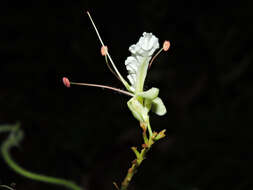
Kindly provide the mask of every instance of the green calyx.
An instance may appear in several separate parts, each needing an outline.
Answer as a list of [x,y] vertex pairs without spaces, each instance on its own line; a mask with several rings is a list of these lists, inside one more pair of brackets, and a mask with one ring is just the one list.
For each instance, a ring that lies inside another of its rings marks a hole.
[[135,96],[129,100],[127,104],[133,115],[138,121],[142,122],[146,122],[148,118],[148,113],[150,110],[156,114],[160,116],[161,116],[167,113],[166,108],[161,99],[161,98],[158,97],[159,91],[159,89],[157,88],[151,88],[149,90],[135,94]]

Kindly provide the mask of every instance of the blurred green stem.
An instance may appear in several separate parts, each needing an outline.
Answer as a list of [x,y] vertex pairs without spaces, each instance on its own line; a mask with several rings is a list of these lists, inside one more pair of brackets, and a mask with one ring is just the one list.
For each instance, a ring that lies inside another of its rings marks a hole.
[[16,190],[6,185],[0,185],[1,190],[3,188],[10,190]]
[[67,180],[51,177],[43,175],[30,172],[18,165],[12,158],[10,154],[10,150],[13,146],[17,146],[22,139],[23,137],[23,132],[20,130],[18,125],[15,125],[17,126],[6,128],[4,128],[0,127],[0,132],[2,132],[11,131],[11,132],[8,139],[4,142],[3,143],[1,147],[1,151],[3,156],[4,161],[8,164],[9,167],[19,174],[27,178],[38,181],[57,185],[63,186],[72,190],[81,190],[83,189],[72,182]]

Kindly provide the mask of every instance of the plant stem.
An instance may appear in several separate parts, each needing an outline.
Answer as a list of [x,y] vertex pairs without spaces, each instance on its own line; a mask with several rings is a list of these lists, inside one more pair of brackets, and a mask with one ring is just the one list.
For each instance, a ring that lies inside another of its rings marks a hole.
[[[142,149],[140,153],[139,153],[135,147],[131,147],[134,152],[137,158],[132,161],[132,166],[129,168],[127,173],[126,176],[121,184],[121,186],[120,190],[127,190],[130,183],[134,175],[141,164],[146,157],[147,152],[151,149],[151,147],[154,143],[156,141],[155,138],[157,134],[156,132],[152,133],[151,127],[149,121],[148,119],[148,121],[144,123],[140,123],[141,128],[143,129],[143,133],[142,133],[144,141],[144,144],[142,145]],[[148,128],[149,134],[149,139],[147,139],[147,135],[146,132]]]
[[0,185],[1,190],[3,188],[10,190],[14,190],[14,189],[6,185]]
[[146,124],[147,127],[149,132],[149,136],[150,138],[154,135],[153,134],[149,120],[149,118]]
[[143,148],[141,151],[140,158],[138,159],[136,159],[132,161],[132,165],[131,168],[129,168],[126,176],[123,181],[121,185],[121,189],[119,190],[127,190],[128,187],[134,175],[137,171],[138,167],[140,166],[142,162],[145,158],[147,152],[149,151],[150,147],[146,147],[148,148]]
[[81,190],[83,189],[72,182],[64,179],[55,178],[39,174],[33,173],[23,168],[16,163],[15,162],[12,158],[9,151],[10,151],[11,147],[16,146],[22,138],[22,131],[19,129],[14,130],[16,131],[12,131],[8,139],[2,144],[1,149],[2,155],[5,162],[7,163],[9,167],[19,174],[27,178],[34,180],[57,185],[63,186],[72,190]]

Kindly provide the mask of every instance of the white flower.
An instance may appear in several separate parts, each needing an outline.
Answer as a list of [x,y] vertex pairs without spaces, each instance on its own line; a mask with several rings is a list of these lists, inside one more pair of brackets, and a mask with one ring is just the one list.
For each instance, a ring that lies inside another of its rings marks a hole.
[[137,90],[138,91],[142,91],[143,89],[144,80],[145,80],[148,67],[151,57],[155,51],[155,50],[159,48],[159,45],[158,38],[153,35],[152,33],[148,33],[144,32],[143,35],[136,44],[130,46],[129,49],[132,55],[127,58],[125,62],[126,67],[128,71],[128,75],[127,77],[129,80],[132,86],[133,91]]
[[[126,59],[125,64],[128,71],[128,75],[127,77],[130,82],[130,84],[124,79],[118,70],[111,57],[108,51],[108,48],[104,44],[94,23],[88,11],[87,13],[102,45],[101,52],[102,55],[105,56],[106,63],[109,68],[114,75],[122,82],[128,91],[126,91],[112,87],[104,85],[85,83],[70,82],[66,77],[63,78],[63,82],[68,88],[72,84],[104,88],[112,90],[123,93],[132,97],[127,104],[129,108],[133,114],[135,118],[141,122],[147,123],[148,130],[150,133],[150,137],[152,137],[152,130],[149,124],[149,118],[148,113],[150,110],[159,115],[164,115],[166,112],[166,108],[161,100],[158,96],[159,92],[159,88],[152,88],[143,92],[143,88],[148,68],[152,64],[153,60],[162,50],[167,51],[170,46],[170,41],[164,41],[163,48],[158,51],[151,61],[152,54],[159,48],[158,38],[151,33],[144,32],[142,36],[137,43],[129,47],[129,51],[131,52],[131,56]],[[164,137],[164,130],[155,137],[159,136]],[[108,62],[109,58],[112,68]]]

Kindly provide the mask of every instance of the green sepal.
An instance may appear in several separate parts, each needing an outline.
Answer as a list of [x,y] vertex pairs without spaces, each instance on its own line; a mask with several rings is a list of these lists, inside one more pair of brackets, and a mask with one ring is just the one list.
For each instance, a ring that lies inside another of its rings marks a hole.
[[135,95],[139,101],[139,97],[140,98],[142,99],[144,103],[144,107],[149,111],[151,108],[152,104],[152,100],[156,98],[157,97],[159,93],[159,89],[157,88],[152,88],[148,90],[140,93],[138,93]]
[[148,110],[135,98],[137,97],[134,97],[130,99],[127,103],[128,106],[133,115],[137,120],[141,122],[145,122],[147,120],[148,116]]
[[159,92],[159,89],[157,88],[152,87],[152,88],[146,91],[139,93],[136,94],[137,97],[141,97],[145,99],[153,100],[154,99],[158,96]]
[[162,98],[156,97],[152,102],[151,111],[155,113],[160,116],[161,116],[167,113],[167,111],[165,105],[164,105],[162,100],[160,99]]

